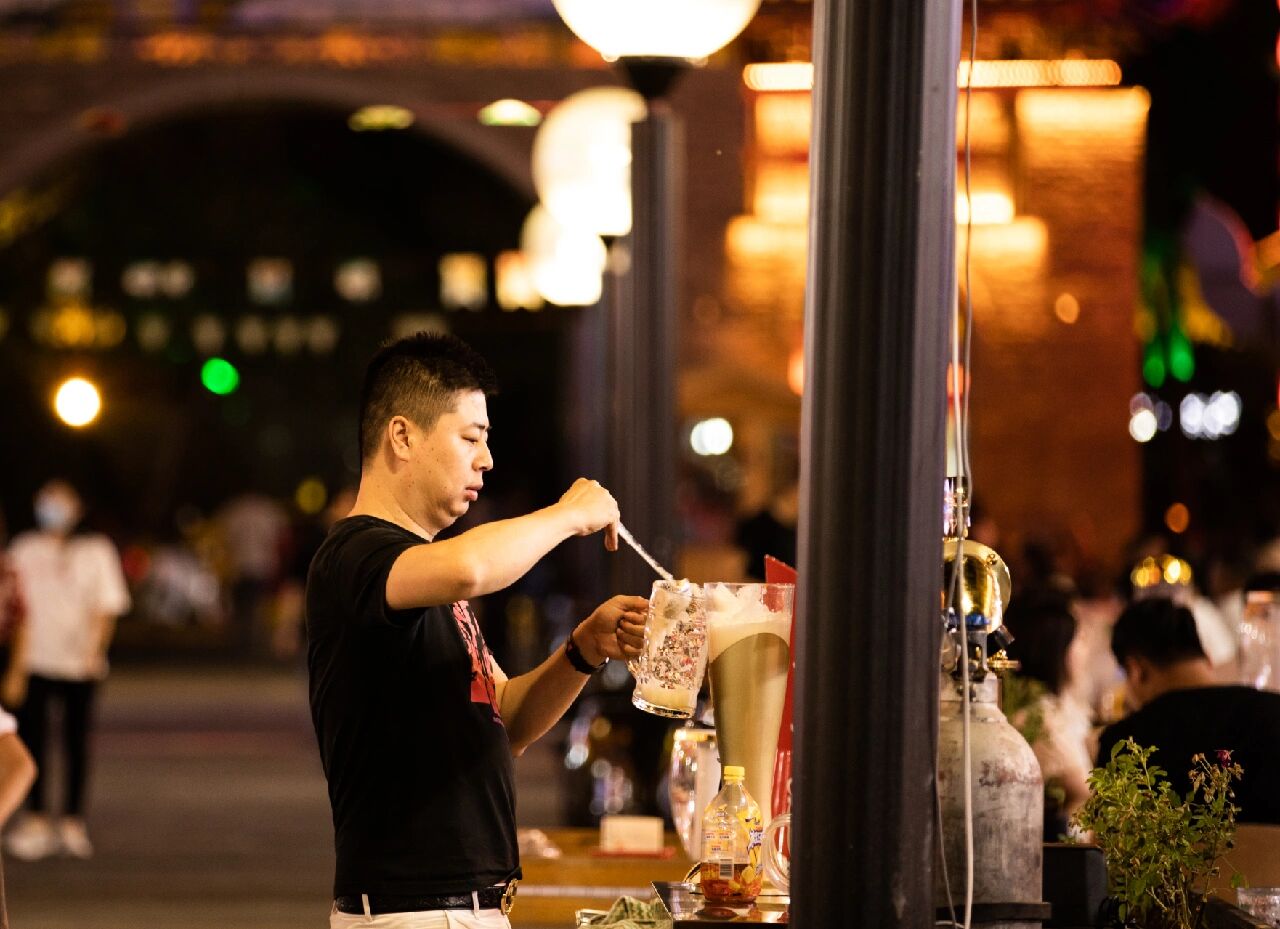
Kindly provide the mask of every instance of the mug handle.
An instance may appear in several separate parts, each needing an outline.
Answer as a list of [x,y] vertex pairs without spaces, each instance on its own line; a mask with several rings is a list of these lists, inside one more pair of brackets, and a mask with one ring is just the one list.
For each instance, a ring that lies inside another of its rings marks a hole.
[[784,858],[778,850],[778,844],[775,840],[775,833],[783,828],[789,828],[791,819],[790,813],[784,813],[772,819],[765,829],[762,841],[763,849],[763,868],[765,877],[775,886],[785,893],[789,893],[789,860]]

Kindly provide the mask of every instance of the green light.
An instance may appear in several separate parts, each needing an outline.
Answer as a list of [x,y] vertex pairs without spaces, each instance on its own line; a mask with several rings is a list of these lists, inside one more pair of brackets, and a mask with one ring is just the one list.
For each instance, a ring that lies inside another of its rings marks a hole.
[[1150,387],[1157,388],[1163,386],[1166,376],[1166,368],[1158,342],[1153,341],[1146,346],[1142,367],[1143,378]]
[[238,371],[231,363],[222,358],[214,357],[207,360],[201,368],[201,378],[203,386],[211,392],[218,395],[229,395],[237,389],[240,378]]
[[1169,365],[1170,373],[1178,380],[1185,383],[1191,379],[1195,371],[1195,364],[1192,346],[1183,333],[1176,331],[1171,334],[1169,350]]

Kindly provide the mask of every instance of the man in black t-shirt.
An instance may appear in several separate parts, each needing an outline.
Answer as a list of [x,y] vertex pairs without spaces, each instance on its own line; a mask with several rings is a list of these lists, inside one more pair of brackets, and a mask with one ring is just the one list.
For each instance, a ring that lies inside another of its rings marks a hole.
[[486,396],[494,392],[494,377],[484,361],[457,338],[420,334],[383,347],[369,365],[362,394],[360,432],[363,473],[352,514],[335,524],[311,563],[306,595],[310,703],[333,812],[337,856],[331,929],[350,926],[436,927],[448,924],[502,928],[519,866],[515,824],[512,757],[547,731],[566,711],[590,675],[611,658],[627,659],[640,653],[647,602],[643,597],[616,596],[595,610],[544,663],[509,680],[492,658],[467,600],[509,586],[565,538],[606,530],[606,546],[616,550],[617,504],[598,483],[579,478],[555,504],[521,517],[489,523],[446,540],[431,542],[475,502],[493,462],[489,452]]
[[1166,770],[1172,787],[1183,797],[1190,788],[1188,773],[1193,755],[1202,754],[1212,761],[1219,750],[1230,750],[1244,773],[1234,788],[1239,822],[1280,824],[1280,694],[1239,686],[1220,686],[1202,648],[1191,611],[1166,598],[1148,598],[1128,606],[1113,629],[1112,650],[1126,674],[1129,697],[1140,709],[1105,730],[1101,736],[1098,765],[1108,762],[1114,744],[1131,737],[1141,746],[1156,746],[1153,762]]

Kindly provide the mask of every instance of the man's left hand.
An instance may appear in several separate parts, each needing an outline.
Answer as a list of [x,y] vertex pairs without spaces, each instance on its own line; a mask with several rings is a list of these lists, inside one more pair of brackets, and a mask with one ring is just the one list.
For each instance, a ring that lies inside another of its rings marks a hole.
[[605,602],[577,627],[574,633],[574,640],[586,661],[597,666],[606,658],[628,660],[639,656],[643,643],[643,636],[649,601],[645,597],[618,595]]

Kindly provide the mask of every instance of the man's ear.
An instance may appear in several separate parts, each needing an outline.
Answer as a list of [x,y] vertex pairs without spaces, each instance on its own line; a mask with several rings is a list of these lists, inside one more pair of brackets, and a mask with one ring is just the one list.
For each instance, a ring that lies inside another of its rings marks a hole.
[[1135,656],[1130,656],[1125,659],[1123,667],[1125,675],[1131,682],[1140,686],[1145,683],[1149,675],[1150,667],[1148,663],[1142,658]]
[[410,457],[411,446],[414,440],[413,431],[413,425],[405,416],[395,415],[389,420],[386,429],[386,434],[389,440],[392,453],[397,459],[406,460]]

